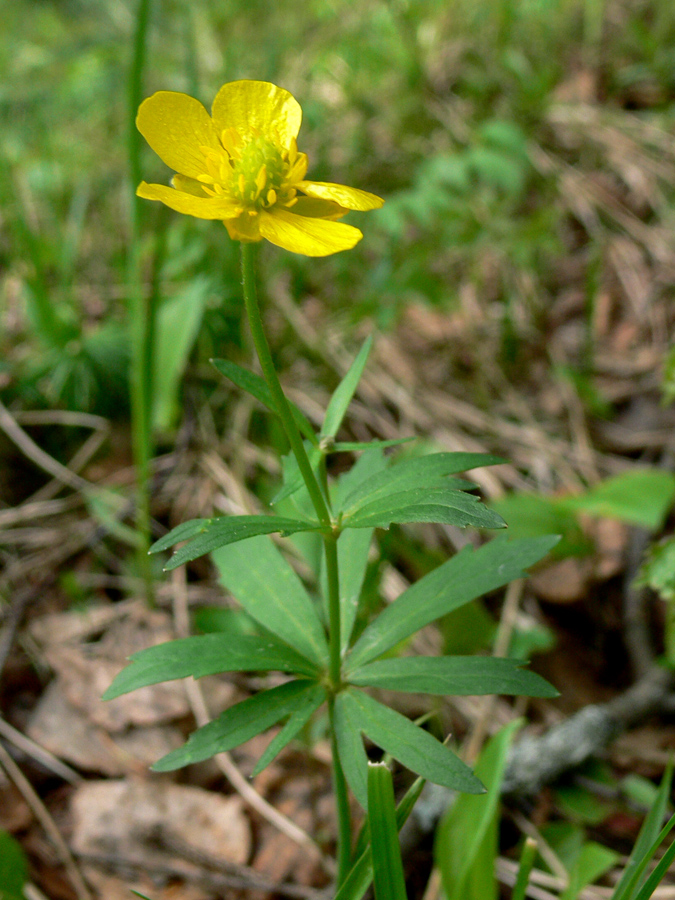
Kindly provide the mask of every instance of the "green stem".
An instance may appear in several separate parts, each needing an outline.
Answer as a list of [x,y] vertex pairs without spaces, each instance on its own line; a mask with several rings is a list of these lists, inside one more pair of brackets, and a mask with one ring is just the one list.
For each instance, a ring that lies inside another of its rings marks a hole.
[[243,291],[246,309],[252,336],[263,374],[320,522],[322,526],[326,566],[329,621],[329,648],[328,699],[333,761],[333,775],[338,823],[338,886],[346,879],[351,864],[351,821],[347,785],[338,754],[334,723],[334,707],[335,695],[340,690],[341,648],[341,636],[337,542],[339,535],[334,528],[329,508],[319,482],[312,469],[300,434],[278,378],[262,323],[257,297],[255,278],[255,263],[256,243],[241,242],[241,250]]
[[331,686],[335,689],[339,689],[341,673],[341,629],[339,591],[339,578],[337,544],[337,536],[333,535],[323,537],[326,567],[329,623],[329,678]]
[[351,865],[351,818],[346,781],[339,757],[334,722],[334,698],[330,697],[328,702],[332,752],[333,780],[338,822],[337,851],[337,865],[336,888],[340,887],[348,875]]
[[319,520],[324,528],[332,530],[331,516],[317,480],[313,472],[300,434],[278,378],[262,323],[257,297],[255,278],[255,257],[257,245],[251,242],[241,242],[242,279],[245,304],[252,336],[264,377],[292,449]]
[[151,0],[138,0],[133,55],[128,89],[129,117],[128,147],[131,191],[130,206],[130,246],[127,275],[130,307],[131,367],[130,375],[133,453],[136,472],[136,527],[140,537],[138,549],[138,563],[144,583],[147,602],[153,604],[154,588],[151,562],[147,552],[150,544],[151,523],[150,504],[150,464],[153,453],[151,421],[152,378],[151,355],[151,344],[154,331],[154,306],[143,290],[140,243],[141,227],[141,213],[139,200],[134,193],[141,178],[140,153],[140,136],[135,126],[135,118],[142,91],[142,76],[145,60]]

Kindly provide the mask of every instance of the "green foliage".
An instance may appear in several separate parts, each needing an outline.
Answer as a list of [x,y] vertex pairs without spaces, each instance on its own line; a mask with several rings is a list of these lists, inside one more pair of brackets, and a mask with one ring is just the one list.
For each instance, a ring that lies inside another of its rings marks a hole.
[[406,900],[406,892],[396,820],[396,813],[391,773],[385,763],[374,764],[368,763],[368,823],[372,853],[374,890],[376,900]]
[[476,773],[487,786],[488,790],[484,796],[461,795],[456,798],[441,821],[436,835],[435,860],[441,872],[444,891],[448,900],[490,900],[498,896],[494,867],[497,850],[497,831],[500,789],[509,749],[520,723],[515,721],[501,731],[490,740],[482,752],[476,768]]
[[24,854],[18,842],[5,831],[0,831],[0,897],[4,900],[23,900],[23,890],[28,878],[28,865]]
[[[584,535],[579,522],[578,515],[613,518],[656,532],[662,527],[675,498],[675,477],[670,473],[657,468],[631,470],[606,480],[580,494],[547,496],[528,493],[516,493],[494,502],[492,506],[505,519],[513,536],[534,536],[558,532],[563,538],[552,553],[560,557],[585,554],[592,551],[592,542]],[[656,565],[654,578],[663,578],[663,569]]]

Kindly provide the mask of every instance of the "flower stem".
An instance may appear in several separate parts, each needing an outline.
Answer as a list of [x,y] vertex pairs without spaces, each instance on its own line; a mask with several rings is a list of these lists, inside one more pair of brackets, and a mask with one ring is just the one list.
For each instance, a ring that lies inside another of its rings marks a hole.
[[349,805],[348,792],[346,781],[339,757],[334,722],[334,698],[330,697],[328,702],[332,752],[333,781],[338,822],[337,851],[337,866],[336,887],[339,888],[345,880],[351,865],[351,817]]
[[320,523],[326,529],[332,529],[331,516],[317,480],[313,472],[300,434],[278,378],[262,323],[257,297],[255,278],[255,257],[257,245],[251,242],[241,242],[242,281],[245,305],[256,351],[259,358],[263,374],[295,457]]
[[337,548],[337,535],[325,535],[323,539],[325,555],[329,625],[329,677],[330,683],[334,689],[339,689],[341,674],[341,634],[338,561]]

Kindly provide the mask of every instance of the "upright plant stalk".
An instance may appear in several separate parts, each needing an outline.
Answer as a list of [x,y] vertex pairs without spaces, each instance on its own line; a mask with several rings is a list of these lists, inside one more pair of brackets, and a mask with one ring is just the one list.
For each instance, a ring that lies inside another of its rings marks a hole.
[[332,741],[333,773],[338,821],[338,886],[349,871],[351,838],[351,822],[346,782],[338,756],[333,723],[334,698],[340,688],[341,674],[341,634],[337,542],[338,538],[326,499],[309,461],[301,436],[278,378],[262,323],[257,297],[255,267],[257,243],[241,242],[242,280],[245,305],[254,343],[264,377],[271,394],[317,515],[322,526],[328,590],[329,632],[329,664],[328,681],[330,721]]
[[151,416],[152,402],[152,351],[155,323],[155,306],[145,294],[142,282],[140,241],[141,233],[141,216],[140,199],[136,195],[136,187],[142,179],[140,160],[141,137],[135,126],[135,119],[142,92],[142,76],[145,62],[151,0],[138,0],[133,53],[128,88],[129,116],[128,147],[131,195],[130,202],[130,247],[127,263],[131,342],[131,365],[130,378],[133,452],[136,475],[136,525],[138,537],[138,564],[144,582],[146,597],[149,603],[153,603],[154,591],[152,569],[148,553],[151,530],[150,501],[150,465],[153,453]]

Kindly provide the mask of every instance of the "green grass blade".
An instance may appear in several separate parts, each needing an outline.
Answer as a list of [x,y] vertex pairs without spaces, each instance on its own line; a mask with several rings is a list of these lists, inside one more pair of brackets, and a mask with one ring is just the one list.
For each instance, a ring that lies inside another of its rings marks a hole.
[[406,900],[406,892],[396,818],[396,813],[391,773],[385,763],[368,763],[368,819],[373,866],[373,881],[376,900]]
[[[635,900],[649,900],[659,884],[668,871],[675,857],[675,840],[673,840],[670,845],[641,889],[636,895]],[[675,816],[673,816],[664,830],[670,831],[675,823]]]
[[513,891],[511,900],[526,900],[526,893],[530,875],[534,866],[537,853],[537,846],[536,841],[531,838],[526,838],[523,847],[521,854],[519,867],[516,880]]
[[661,825],[665,816],[670,794],[673,772],[672,761],[666,769],[655,799],[644,821],[626,867],[616,887],[612,900],[633,900],[635,889],[645,868],[658,846],[655,842],[660,840]]
[[[373,873],[371,849],[367,837],[368,830],[366,821],[360,833],[355,852],[356,860],[341,887],[336,895],[335,900],[361,900],[372,882]],[[399,832],[407,820],[426,783],[425,779],[417,778],[408,790],[396,808],[396,820],[397,828]]]
[[489,900],[497,895],[494,865],[497,852],[496,833],[501,783],[509,749],[515,733],[521,723],[515,720],[492,738],[483,750],[475,771],[489,788],[484,796],[459,795],[444,817],[437,832],[435,851],[436,862],[441,872],[445,894],[449,900]]

